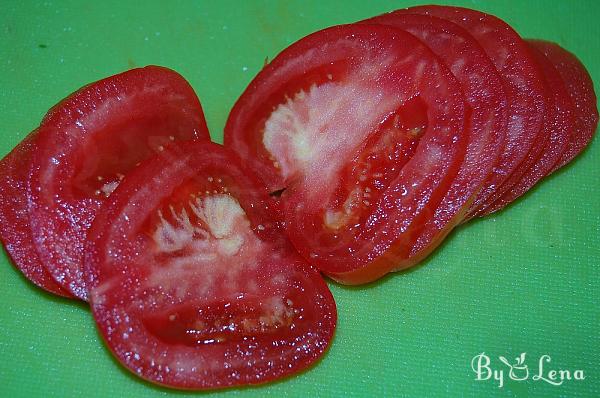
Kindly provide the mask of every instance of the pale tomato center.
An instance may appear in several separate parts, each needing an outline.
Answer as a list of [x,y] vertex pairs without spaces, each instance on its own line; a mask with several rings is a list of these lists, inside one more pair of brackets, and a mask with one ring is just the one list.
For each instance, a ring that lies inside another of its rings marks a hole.
[[330,179],[344,164],[357,148],[385,117],[401,105],[402,99],[396,95],[388,95],[375,85],[371,86],[370,82],[351,78],[340,82],[327,82],[317,86],[313,84],[307,91],[301,90],[276,108],[265,122],[263,138],[263,144],[273,160],[274,167],[280,169],[283,177],[288,180],[298,175],[316,178],[322,181]]
[[[158,288],[172,292],[178,300],[193,299],[193,304],[173,307],[144,319],[147,329],[163,340],[186,345],[217,343],[240,339],[248,335],[273,333],[282,327],[289,327],[295,315],[292,298],[285,296],[264,296],[258,284],[256,273],[262,258],[271,256],[272,250],[254,234],[245,212],[235,198],[225,193],[191,195],[187,203],[178,210],[169,205],[169,214],[163,214],[163,210],[159,210],[155,229],[152,234],[154,266],[145,283],[145,288]],[[272,283],[286,283],[287,276],[278,273]],[[228,297],[225,301],[214,302],[213,296]],[[218,285],[218,294],[214,293]]]
[[256,255],[264,249],[264,244],[254,233],[244,211],[236,199],[227,194],[197,195],[191,195],[187,203],[178,210],[173,206],[169,206],[169,214],[158,209],[158,222],[152,234],[154,256],[157,266],[150,275],[147,282],[149,286],[164,286],[175,281],[179,286],[173,286],[178,296],[184,296],[187,292],[186,274],[200,272],[205,276],[201,284],[197,289],[208,292],[212,281],[223,278],[228,280],[227,286],[232,288],[232,292],[242,284],[251,284],[251,281],[244,281],[241,277],[242,271],[256,268]]
[[[309,192],[317,195],[322,205],[322,222],[325,227],[335,230],[357,222],[397,175],[402,167],[415,153],[416,147],[427,127],[427,107],[420,97],[404,98],[400,95],[387,93],[385,89],[377,84],[376,77],[370,80],[352,73],[349,78],[339,81],[329,81],[319,85],[313,84],[307,91],[301,90],[274,109],[264,124],[263,144],[274,166],[288,182],[306,184]],[[371,70],[371,75],[376,75],[375,71]]]

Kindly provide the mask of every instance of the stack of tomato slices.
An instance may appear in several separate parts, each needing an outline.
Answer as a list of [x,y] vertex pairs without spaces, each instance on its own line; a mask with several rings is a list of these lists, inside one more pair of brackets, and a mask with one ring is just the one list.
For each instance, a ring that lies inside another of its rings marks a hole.
[[336,305],[319,271],[342,283],[363,284],[420,262],[461,222],[502,209],[549,174],[571,161],[591,140],[598,124],[595,93],[588,73],[576,57],[554,43],[523,39],[501,19],[474,10],[440,6],[424,6],[400,10],[353,24],[328,28],[310,35],[286,48],[256,76],[232,109],[225,128],[225,146],[211,143],[200,102],[187,82],[174,71],[156,66],[136,69],[87,85],[52,108],[37,128],[0,162],[0,237],[14,264],[27,278],[50,293],[89,301],[99,329],[111,351],[126,368],[149,381],[176,388],[202,389],[261,383],[301,371],[322,356],[332,339],[336,324]]
[[83,259],[87,232],[100,207],[128,172],[143,160],[172,141],[196,139],[208,140],[209,136],[201,106],[191,86],[177,73],[165,68],[152,66],[126,72],[85,86],[50,109],[37,129],[31,133],[9,154],[2,160],[0,192],[1,235],[5,248],[18,268],[35,284],[51,292],[86,300],[88,291],[85,284]]
[[155,383],[183,389],[205,389],[264,382],[302,370],[320,357],[331,341],[336,323],[335,301],[320,273],[298,254],[283,233],[281,204],[233,152],[210,141],[201,105],[192,88],[179,74],[162,67],[145,67],[113,76],[82,88],[51,109],[39,127],[2,160],[0,192],[1,237],[9,256],[28,279],[51,293],[89,301],[100,332],[116,358],[132,372]]
[[429,254],[455,226],[471,218],[500,210],[530,189],[536,182],[570,161],[588,145],[599,121],[592,81],[583,65],[571,54],[554,43],[522,39],[509,25],[494,16],[463,8],[440,6],[421,6],[395,11],[350,25],[332,27],[306,37],[287,48],[258,74],[233,107],[225,129],[225,146],[231,147],[260,173],[271,191],[279,194],[284,208],[287,233],[297,250],[325,274],[342,283],[355,284],[370,282],[389,272],[413,266]]

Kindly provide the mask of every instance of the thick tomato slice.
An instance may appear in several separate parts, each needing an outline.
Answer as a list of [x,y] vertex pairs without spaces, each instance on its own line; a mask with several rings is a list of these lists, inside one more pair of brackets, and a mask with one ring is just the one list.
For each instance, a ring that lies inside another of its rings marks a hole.
[[[468,143],[464,160],[457,176],[443,200],[435,211],[434,217],[428,219],[423,227],[423,232],[412,249],[413,256],[408,261],[398,265],[398,268],[409,266],[425,254],[417,256],[420,251],[430,252],[437,246],[431,242],[441,242],[446,234],[461,221],[465,211],[456,211],[471,201],[478,192],[483,183],[491,174],[501,152],[505,140],[507,125],[506,98],[500,77],[496,69],[479,44],[468,32],[452,22],[427,15],[407,14],[400,12],[392,12],[363,21],[365,23],[376,23],[394,26],[409,32],[425,43],[449,68],[460,84],[471,111],[468,115],[467,123]],[[447,218],[454,217],[454,221]]]
[[541,68],[549,97],[547,103],[544,119],[544,135],[548,138],[541,154],[534,164],[523,174],[522,178],[491,205],[486,208],[482,215],[500,210],[525,193],[540,180],[551,172],[567,148],[574,128],[574,105],[566,86],[557,71],[547,58],[534,46],[529,44],[535,59]]
[[540,40],[532,40],[528,42],[542,52],[556,69],[566,86],[574,106],[574,128],[567,148],[552,171],[565,165],[581,152],[591,141],[597,128],[599,116],[597,106],[597,101],[593,83],[589,74],[585,67],[577,57],[573,54],[554,43]]
[[291,374],[307,367],[323,354],[332,338],[336,322],[335,302],[322,277],[295,252],[280,229],[280,214],[277,200],[269,196],[265,187],[234,154],[217,144],[197,142],[173,144],[129,174],[113,194],[98,215],[89,234],[86,268],[90,287],[90,303],[99,328],[107,344],[122,364],[137,375],[156,383],[182,389],[202,389],[261,383]]
[[458,7],[436,6],[418,6],[399,11],[405,13],[430,15],[451,21],[466,29],[481,45],[499,72],[503,82],[508,101],[508,127],[505,145],[492,174],[484,184],[467,217],[471,218],[477,215],[480,209],[490,204],[518,180],[529,166],[534,163],[543,148],[535,144],[543,135],[542,127],[546,95],[541,71],[531,56],[529,48],[517,33],[507,24],[494,16],[477,11]]
[[[464,157],[467,143],[465,125],[465,104],[460,86],[449,70],[424,44],[408,33],[389,26],[357,24],[334,27],[312,34],[288,47],[258,74],[234,106],[225,128],[225,143],[258,169],[272,191],[284,190],[281,196],[285,208],[287,232],[295,246],[305,258],[338,281],[346,283],[363,283],[380,277],[410,255],[412,244],[423,231],[422,225],[426,223],[450,188]],[[460,207],[451,209],[448,219],[453,219]]]
[[41,263],[33,245],[27,209],[26,188],[28,169],[30,157],[35,150],[36,131],[30,134],[4,158],[0,162],[0,238],[7,252],[15,266],[33,283],[49,292],[66,297],[72,297],[70,293],[59,285]]
[[31,160],[29,180],[27,186],[28,208],[33,244],[40,259],[59,284],[77,297],[86,300],[87,294],[83,273],[83,254],[86,234],[98,209],[127,173],[150,154],[160,151],[171,141],[209,138],[201,106],[192,88],[179,74],[166,68],[151,66],[125,72],[85,86],[52,108],[44,118],[38,130],[36,141],[37,146]]

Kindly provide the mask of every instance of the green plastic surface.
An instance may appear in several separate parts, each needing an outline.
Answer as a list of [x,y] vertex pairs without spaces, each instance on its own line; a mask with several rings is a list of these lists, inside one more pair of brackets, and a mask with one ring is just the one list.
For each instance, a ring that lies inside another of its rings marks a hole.
[[[213,393],[234,396],[551,396],[600,397],[600,242],[600,143],[597,138],[581,156],[502,212],[459,228],[423,265],[363,287],[344,287],[330,282],[339,310],[339,325],[331,349],[319,363],[306,372],[276,383]],[[347,23],[412,4],[405,1],[298,1],[176,2],[34,2],[0,1],[0,153],[2,157],[36,126],[49,108],[82,85],[133,67],[155,64],[174,68],[189,80],[201,99],[213,138],[219,142],[229,109],[267,57],[272,58],[286,46],[309,33],[334,24]],[[98,336],[86,304],[53,297],[32,285],[0,254],[0,397],[139,397],[200,395],[158,388],[133,376],[114,360]],[[508,22],[525,37],[542,38],[557,42],[578,55],[600,87],[600,3],[589,1],[474,1],[457,3],[495,14]],[[538,359],[545,353],[553,359],[544,369],[584,370],[585,380],[568,380],[558,387],[531,377],[538,372]],[[483,351],[491,357],[493,369],[504,371],[505,382],[501,389],[494,380],[477,381],[471,367],[472,358]],[[531,373],[528,381],[509,380],[508,368],[497,358],[502,355],[512,362],[523,351]]]

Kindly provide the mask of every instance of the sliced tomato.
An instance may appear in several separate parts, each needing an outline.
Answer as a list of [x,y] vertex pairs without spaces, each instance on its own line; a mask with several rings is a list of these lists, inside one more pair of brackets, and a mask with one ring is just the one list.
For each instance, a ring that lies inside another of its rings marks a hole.
[[[465,126],[465,104],[460,86],[445,65],[422,43],[413,36],[396,28],[380,25],[354,25],[331,27],[310,35],[287,48],[259,73],[234,106],[225,128],[225,142],[260,171],[271,191],[282,190],[287,232],[295,246],[305,258],[336,280],[346,283],[361,283],[376,279],[391,270],[401,260],[410,256],[412,244],[423,231],[422,225],[434,226],[429,222],[440,202],[447,194],[463,161],[467,144]],[[461,207],[450,209],[449,220]]]
[[439,6],[418,6],[399,11],[405,13],[430,15],[451,21],[466,29],[481,45],[499,72],[503,82],[508,101],[508,127],[506,141],[492,175],[485,183],[466,218],[471,218],[477,215],[479,210],[490,204],[519,179],[525,171],[537,158],[542,148],[534,144],[543,136],[542,127],[546,96],[541,72],[531,55],[528,46],[510,26],[498,18],[478,11],[459,7]]
[[419,235],[417,243],[413,246],[411,260],[400,263],[397,268],[411,266],[420,256],[416,254],[423,250],[428,254],[436,245],[431,242],[440,243],[445,235],[451,231],[453,225],[458,224],[465,212],[458,210],[471,203],[474,195],[478,193],[484,181],[490,176],[504,145],[507,127],[506,97],[498,72],[479,44],[468,32],[452,22],[427,15],[407,14],[400,12],[393,12],[369,19],[362,22],[384,24],[400,28],[412,34],[425,43],[449,68],[460,84],[471,111],[468,115],[466,126],[467,127],[468,141],[465,158],[458,173],[445,197],[435,211],[434,216],[427,219],[423,227],[423,233]]
[[48,112],[38,129],[35,151],[32,155],[27,190],[27,203],[33,243],[40,260],[58,283],[78,298],[86,299],[87,295],[83,273],[83,254],[86,234],[99,208],[125,175],[139,162],[153,153],[162,150],[170,141],[209,138],[201,106],[192,88],[179,74],[166,68],[151,66],[125,72],[88,85],[66,98]]
[[593,83],[589,74],[585,67],[576,56],[554,43],[540,40],[530,40],[529,42],[545,55],[550,62],[556,69],[566,86],[571,99],[574,105],[574,129],[567,148],[552,171],[565,165],[581,152],[591,142],[598,125],[598,117],[597,101]]
[[522,178],[491,205],[486,208],[482,215],[497,211],[503,208],[525,193],[541,179],[550,173],[567,149],[574,126],[574,105],[566,86],[557,71],[547,58],[535,46],[530,45],[534,57],[541,67],[544,76],[544,80],[549,96],[544,118],[544,134],[547,138],[546,143],[540,142],[543,147],[542,153],[533,165],[523,174]]
[[155,383],[182,389],[202,389],[261,383],[291,374],[307,367],[323,354],[332,338],[336,322],[335,302],[322,277],[295,252],[281,231],[279,203],[269,195],[265,187],[234,154],[217,144],[196,142],[174,143],[132,172],[115,191],[98,215],[89,234],[86,268],[91,290],[90,303],[99,328],[108,346],[123,365],[136,374]]
[[66,297],[72,297],[70,293],[59,285],[41,263],[33,245],[27,209],[26,188],[28,168],[31,155],[35,150],[36,131],[28,135],[25,139],[4,158],[0,162],[0,238],[14,265],[33,283],[51,293]]

